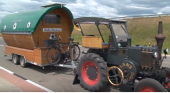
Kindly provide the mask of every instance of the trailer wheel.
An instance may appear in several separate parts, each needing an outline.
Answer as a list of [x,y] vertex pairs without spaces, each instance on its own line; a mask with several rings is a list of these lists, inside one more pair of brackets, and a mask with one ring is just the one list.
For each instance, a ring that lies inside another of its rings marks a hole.
[[22,68],[23,66],[23,68],[27,67],[28,63],[26,63],[26,60],[23,55],[22,57],[21,55],[20,60],[20,64]]
[[146,79],[143,79],[136,84],[135,87],[134,92],[167,92],[165,88],[157,81],[153,79],[149,78],[144,78]]
[[15,54],[13,54],[12,57],[12,62],[16,65],[20,64],[19,63],[19,56]]
[[108,82],[107,77],[107,65],[105,61],[98,55],[93,53],[89,53],[81,57],[80,62],[78,66],[78,75],[80,80],[80,84],[83,88],[88,90],[91,91],[101,91],[105,87]]

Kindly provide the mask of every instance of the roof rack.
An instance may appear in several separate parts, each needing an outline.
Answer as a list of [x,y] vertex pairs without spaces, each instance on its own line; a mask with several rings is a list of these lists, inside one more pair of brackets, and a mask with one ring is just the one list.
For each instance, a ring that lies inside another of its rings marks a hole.
[[115,22],[128,22],[125,20],[111,19],[98,17],[79,17],[81,18],[77,18],[73,19],[73,22],[78,23],[85,23],[83,22],[88,23],[93,23],[98,20],[98,21],[107,22],[112,22],[110,21]]
[[58,5],[61,5],[62,8],[62,6],[67,4],[62,3],[53,3],[55,4],[51,4],[42,6],[41,7],[47,8],[45,7],[50,7]]

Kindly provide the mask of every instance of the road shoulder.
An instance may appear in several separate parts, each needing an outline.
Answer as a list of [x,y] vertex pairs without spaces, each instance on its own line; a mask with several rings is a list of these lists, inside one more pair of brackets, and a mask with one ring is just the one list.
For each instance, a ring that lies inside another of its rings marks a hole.
[[5,83],[7,81],[9,83],[10,83],[15,86],[19,89],[21,89],[17,91],[19,91],[23,90],[25,92],[47,92],[47,91],[39,87],[34,84],[31,84],[34,82],[28,81],[24,78],[22,77],[19,78],[19,76],[14,75],[14,73],[7,70],[5,71],[1,66],[0,70],[0,74],[1,72],[0,77],[1,78],[3,78],[0,80],[6,80],[1,82]]

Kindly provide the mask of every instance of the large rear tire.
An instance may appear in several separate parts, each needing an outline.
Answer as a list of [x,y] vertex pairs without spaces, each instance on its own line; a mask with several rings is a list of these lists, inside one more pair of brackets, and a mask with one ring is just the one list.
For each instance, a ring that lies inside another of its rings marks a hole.
[[145,78],[147,79],[143,79],[136,84],[134,90],[134,92],[167,92],[165,88],[157,81],[153,79],[149,78]]
[[[162,68],[165,72],[166,70],[167,78],[170,79],[170,68],[168,67],[164,67]],[[170,81],[168,81],[168,82],[164,84],[164,87],[168,90],[166,91],[170,92]]]
[[81,57],[80,62],[78,66],[78,75],[80,80],[80,84],[83,88],[88,90],[91,91],[100,91],[106,87],[106,84],[108,84],[107,75],[107,65],[105,61],[98,55],[93,53],[89,53]]

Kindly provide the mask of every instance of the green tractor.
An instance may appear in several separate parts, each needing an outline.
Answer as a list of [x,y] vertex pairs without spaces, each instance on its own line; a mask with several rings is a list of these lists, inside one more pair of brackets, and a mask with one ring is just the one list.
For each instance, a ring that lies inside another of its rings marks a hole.
[[[134,86],[134,91],[137,92],[162,92],[169,91],[170,85],[170,68],[166,67],[162,67],[162,63],[169,51],[167,48],[163,50],[165,55],[166,56],[161,56],[162,50],[162,48],[165,37],[163,34],[162,22],[159,22],[159,25],[158,34],[155,38],[157,42],[157,45],[149,46],[131,45],[131,37],[128,32],[127,27],[127,21],[121,20],[112,20],[103,18],[89,17],[86,17],[82,18],[78,18],[73,20],[74,24],[77,24],[74,26],[81,30],[82,36],[82,47],[88,48],[88,52],[82,52],[85,54],[80,58],[79,62],[73,83],[74,84],[80,84],[83,88],[88,90],[91,91],[101,91],[105,88],[109,81],[113,86],[119,86],[123,84],[130,84]],[[84,35],[83,29],[81,28],[80,24],[93,24],[98,27],[97,28],[99,32],[100,36],[90,35]],[[104,25],[107,26],[111,34],[109,37],[109,41],[104,43],[104,39],[99,27],[100,25]],[[140,81],[138,83],[134,85],[135,81],[136,80]]]

